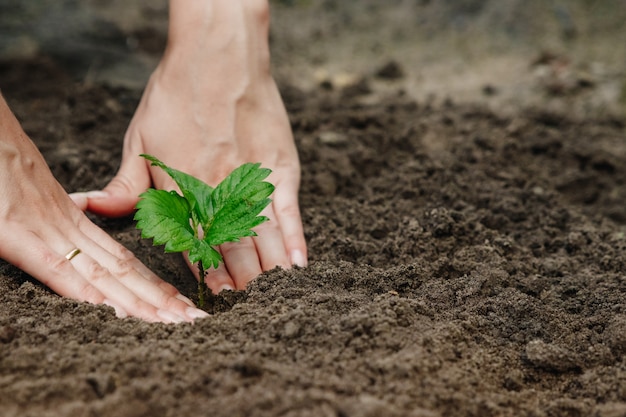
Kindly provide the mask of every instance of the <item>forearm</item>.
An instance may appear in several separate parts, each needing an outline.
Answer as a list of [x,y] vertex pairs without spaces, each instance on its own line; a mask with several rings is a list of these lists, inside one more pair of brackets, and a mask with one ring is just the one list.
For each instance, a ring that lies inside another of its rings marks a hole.
[[[249,85],[251,78],[269,76],[269,44],[268,40],[269,22],[269,4],[267,0],[170,0],[170,10],[168,43],[164,59],[165,65],[181,77],[190,77],[197,88],[205,84],[213,86],[221,85],[230,90],[244,88],[242,83],[245,79]],[[219,80],[206,79],[208,75]]]
[[2,143],[6,143],[9,141],[14,141],[16,133],[20,131],[19,124],[15,118],[4,98],[0,91],[0,138]]
[[3,162],[20,154],[23,149],[34,148],[34,144],[32,142],[24,132],[20,124],[11,110],[0,92],[0,155],[3,159]]

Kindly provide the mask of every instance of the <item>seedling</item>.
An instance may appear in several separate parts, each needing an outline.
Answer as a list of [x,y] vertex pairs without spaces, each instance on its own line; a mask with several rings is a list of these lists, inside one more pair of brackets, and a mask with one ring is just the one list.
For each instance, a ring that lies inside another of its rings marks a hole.
[[261,167],[259,163],[246,163],[233,170],[223,181],[214,188],[193,176],[169,167],[153,156],[142,154],[141,156],[163,170],[176,182],[182,194],[172,191],[149,189],[140,195],[140,200],[136,206],[137,210],[134,218],[143,238],[153,238],[153,245],[164,245],[165,252],[182,252],[187,251],[190,262],[197,263],[199,270],[198,297],[200,307],[204,306],[206,288],[205,271],[212,267],[216,269],[223,260],[216,247],[227,242],[238,242],[242,237],[257,236],[252,229],[269,219],[258,214],[271,202],[269,198],[275,188],[271,183],[263,181],[272,171]]

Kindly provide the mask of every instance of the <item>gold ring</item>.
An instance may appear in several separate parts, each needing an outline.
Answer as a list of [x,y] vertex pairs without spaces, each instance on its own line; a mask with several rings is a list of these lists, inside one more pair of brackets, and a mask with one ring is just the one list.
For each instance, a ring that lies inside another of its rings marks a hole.
[[81,253],[81,250],[78,248],[74,248],[74,249],[67,253],[65,256],[66,259],[69,260],[73,259],[75,256]]

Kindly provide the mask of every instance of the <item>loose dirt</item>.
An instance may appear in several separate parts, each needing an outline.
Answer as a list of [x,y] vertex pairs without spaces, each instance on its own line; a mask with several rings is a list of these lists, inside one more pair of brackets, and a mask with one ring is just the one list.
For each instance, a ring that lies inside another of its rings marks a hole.
[[[216,295],[208,309],[214,314],[191,325],[148,324],[135,319],[117,319],[110,308],[80,303],[57,296],[11,265],[0,263],[0,416],[335,416],[339,417],[408,416],[583,416],[614,417],[626,415],[626,120],[612,111],[583,116],[535,106],[505,112],[453,100],[417,100],[392,82],[409,69],[391,61],[371,66],[380,69],[344,80],[325,78],[308,90],[282,76],[279,81],[293,126],[303,168],[301,205],[310,254],[309,268],[270,271],[257,278],[246,291]],[[76,81],[52,60],[38,57],[0,62],[0,88],[26,130],[41,149],[54,174],[68,191],[95,190],[108,182],[120,163],[121,139],[141,95],[139,90]],[[196,284],[183,260],[140,238],[131,218],[93,220],[135,253],[146,265],[194,299]]]

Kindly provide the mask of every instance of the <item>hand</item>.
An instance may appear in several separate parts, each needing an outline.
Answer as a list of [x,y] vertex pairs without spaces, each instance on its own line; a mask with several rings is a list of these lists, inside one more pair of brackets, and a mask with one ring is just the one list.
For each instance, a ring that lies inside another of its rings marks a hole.
[[191,174],[214,186],[243,162],[261,162],[263,166],[274,170],[268,179],[276,187],[272,204],[262,213],[271,219],[256,229],[258,236],[223,245],[219,248],[224,258],[224,265],[207,273],[206,283],[215,293],[223,289],[244,289],[247,283],[262,272],[277,266],[306,265],[306,248],[298,204],[300,166],[287,115],[278,91],[269,71],[267,2],[248,0],[216,0],[209,2],[183,2],[172,0],[170,8],[170,38],[164,57],[150,79],[139,106],[125,136],[122,164],[118,173],[103,190],[77,196],[81,207],[102,215],[113,216],[131,214],[138,200],[138,195],[152,184],[158,189],[176,189],[174,182],[160,170],[151,168],[139,154],[144,153],[154,155],[169,166]]
[[[60,295],[96,304],[106,304],[113,307],[119,317],[134,316],[150,321],[172,322],[191,321],[195,318],[204,317],[206,313],[193,307],[193,303],[184,297],[172,286],[159,279],[130,252],[90,221],[65,192],[62,187],[54,178],[42,156],[24,132],[0,95],[0,189],[4,191],[0,203],[0,257],[28,273]],[[80,253],[70,256],[76,247],[80,249]]]

